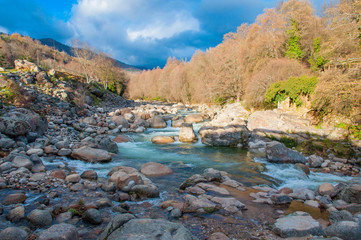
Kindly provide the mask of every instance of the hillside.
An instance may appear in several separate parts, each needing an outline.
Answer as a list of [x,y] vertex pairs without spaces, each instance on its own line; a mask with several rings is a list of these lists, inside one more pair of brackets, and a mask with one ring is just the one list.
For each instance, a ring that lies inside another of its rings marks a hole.
[[[71,47],[61,43],[53,39],[49,38],[45,38],[43,39],[39,39],[39,40],[42,44],[51,47],[49,48],[54,48],[60,52],[64,51],[65,52],[69,55],[74,57],[74,49]],[[115,59],[111,58],[113,61],[114,59],[114,65],[117,67],[119,67],[129,71],[138,71],[141,69],[137,69],[139,68],[127,64]]]
[[288,99],[291,106],[300,107],[306,107],[319,123],[323,121],[334,121],[336,117],[352,119],[353,124],[361,124],[353,119],[360,119],[361,113],[361,77],[360,73],[361,65],[361,40],[360,36],[361,22],[361,1],[341,1],[337,4],[330,4],[321,15],[317,15],[309,1],[295,0],[289,0],[272,9],[266,9],[263,14],[259,15],[254,23],[239,25],[237,32],[226,34],[222,43],[204,52],[197,51],[189,62],[179,61],[170,57],[164,68],[130,75],[131,80],[128,87],[128,94],[130,98],[159,99],[178,102],[193,103],[222,104],[233,101],[243,101],[249,109],[261,109],[276,108],[278,103]]

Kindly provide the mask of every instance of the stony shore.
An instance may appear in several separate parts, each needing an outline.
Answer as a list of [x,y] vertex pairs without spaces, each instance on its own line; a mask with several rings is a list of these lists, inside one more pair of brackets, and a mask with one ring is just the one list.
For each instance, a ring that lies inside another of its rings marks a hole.
[[[61,239],[65,240],[82,239],[274,239],[292,237],[300,237],[304,239],[358,239],[361,234],[361,218],[360,141],[345,141],[346,133],[337,128],[319,129],[312,127],[309,121],[288,113],[272,111],[249,112],[237,103],[222,107],[192,106],[128,101],[108,93],[102,95],[93,89],[94,93],[104,100],[104,106],[92,106],[90,100],[81,113],[69,100],[71,83],[58,79],[50,81],[48,74],[40,71],[39,73],[29,72],[8,73],[6,81],[13,81],[36,95],[31,109],[19,108],[12,106],[2,106],[0,121],[0,147],[2,156],[0,166],[0,224],[1,228],[0,239]],[[308,175],[311,170],[353,177],[352,181],[336,185],[323,184],[315,191],[304,189],[276,189],[264,186],[245,187],[242,183],[235,181],[228,173],[209,168],[192,176],[180,185],[178,192],[170,193],[168,199],[155,205],[147,199],[159,198],[161,189],[152,182],[152,178],[174,173],[172,169],[158,163],[146,163],[139,169],[123,166],[111,168],[106,178],[102,178],[93,170],[81,171],[67,166],[67,161],[74,159],[92,163],[110,162],[118,151],[117,142],[130,141],[124,134],[129,133],[142,133],[148,128],[165,128],[169,119],[173,127],[181,127],[179,136],[153,139],[154,144],[171,144],[175,139],[187,143],[197,142],[198,135],[206,146],[244,147],[257,156],[278,164],[293,163]],[[308,155],[287,147],[281,140],[286,138],[296,139],[299,143],[318,142],[328,139],[347,147],[345,151],[352,151],[353,154],[338,156],[338,152],[328,148],[321,154],[315,153]],[[184,116],[178,112],[191,109],[200,113]],[[192,124],[205,121],[197,135]],[[45,161],[59,164],[44,165]]]

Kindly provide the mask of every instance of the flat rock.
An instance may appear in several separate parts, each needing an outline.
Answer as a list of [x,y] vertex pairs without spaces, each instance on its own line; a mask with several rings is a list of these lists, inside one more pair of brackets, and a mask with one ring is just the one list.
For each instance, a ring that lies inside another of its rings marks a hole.
[[168,136],[155,136],[157,137],[153,137],[151,141],[153,142],[151,143],[160,144],[169,144],[174,142],[174,139],[172,137]]
[[161,176],[168,175],[173,173],[172,169],[162,164],[154,162],[149,162],[142,165],[140,172],[149,177],[156,177]]
[[323,235],[322,227],[320,223],[312,218],[308,213],[298,211],[298,212],[293,213],[281,218],[277,219],[274,225],[273,231],[277,234],[284,238],[291,237],[303,237],[311,234],[316,236]]

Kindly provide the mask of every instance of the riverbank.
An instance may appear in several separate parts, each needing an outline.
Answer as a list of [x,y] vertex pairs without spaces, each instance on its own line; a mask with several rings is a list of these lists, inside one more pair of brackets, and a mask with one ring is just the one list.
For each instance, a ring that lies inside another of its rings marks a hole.
[[[96,107],[88,105],[82,116],[65,100],[40,92],[34,104],[40,107],[51,103],[49,110],[42,116],[32,111],[9,106],[2,107],[1,121],[2,126],[1,144],[3,156],[1,166],[1,189],[2,214],[0,218],[0,239],[5,239],[16,232],[18,239],[49,239],[58,233],[66,239],[122,239],[121,236],[134,236],[143,227],[142,236],[150,236],[154,229],[163,228],[166,239],[214,239],[223,232],[223,239],[275,239],[281,237],[305,237],[311,235],[342,236],[338,233],[346,230],[351,238],[358,230],[360,205],[358,201],[360,182],[351,182],[360,177],[359,164],[360,153],[356,142],[347,142],[351,146],[337,152],[330,148],[325,150],[325,155],[310,151],[302,153],[283,145],[284,139],[296,139],[298,144],[324,141],[335,134],[335,130],[319,130],[311,126],[304,120],[278,112],[262,112],[250,113],[237,103],[220,109],[169,104],[123,101],[119,105]],[[152,142],[153,137],[167,136],[171,143],[158,145]],[[291,230],[283,228],[282,220],[292,216]],[[307,229],[299,230],[304,221],[312,223]],[[340,137],[335,144],[344,145]],[[150,161],[161,165],[149,166]],[[342,231],[335,230],[346,224]],[[149,229],[144,227],[143,222],[147,223]],[[160,220],[138,220],[143,218]],[[302,211],[311,215],[295,212]],[[348,153],[353,150],[353,157]]]

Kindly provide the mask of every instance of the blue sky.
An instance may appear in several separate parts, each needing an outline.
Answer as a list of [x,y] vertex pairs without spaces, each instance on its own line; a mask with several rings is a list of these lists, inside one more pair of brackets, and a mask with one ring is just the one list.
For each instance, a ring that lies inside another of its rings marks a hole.
[[[244,22],[253,22],[258,14],[262,13],[264,8],[270,8],[276,5],[279,0],[63,0],[59,1],[53,0],[0,0],[0,32],[12,33],[16,32],[35,38],[51,38],[70,45],[73,38],[88,42],[92,46],[110,54],[115,58],[129,64],[151,68],[164,65],[168,57],[174,56],[180,59],[189,59],[197,49],[203,50],[215,46],[221,42],[224,34],[233,31]],[[312,4],[318,9],[329,0],[311,0]]]

